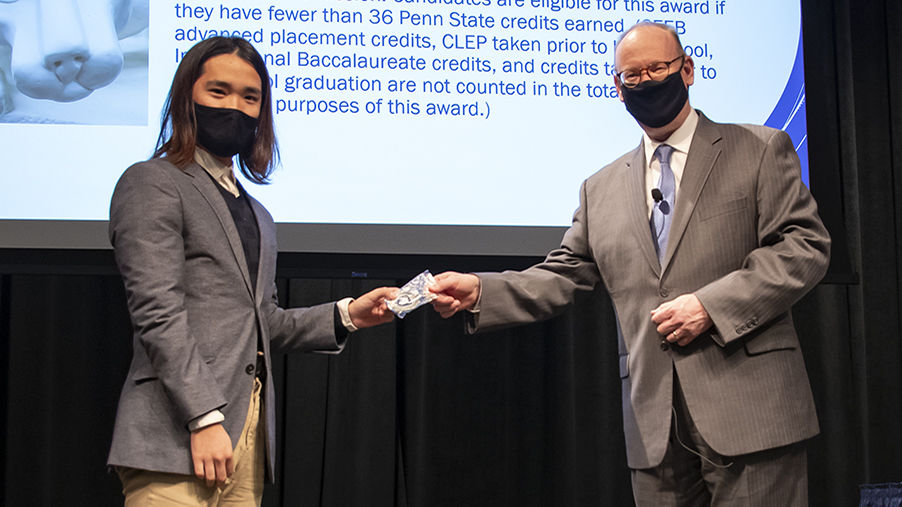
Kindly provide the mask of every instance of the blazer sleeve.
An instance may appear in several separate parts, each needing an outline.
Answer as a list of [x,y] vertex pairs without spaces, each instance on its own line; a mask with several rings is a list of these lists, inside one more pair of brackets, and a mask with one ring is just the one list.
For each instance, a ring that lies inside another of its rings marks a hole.
[[336,311],[334,302],[325,303],[309,307],[284,309],[279,306],[275,282],[273,282],[272,297],[263,299],[263,312],[267,319],[269,332],[270,342],[275,349],[281,351],[301,351],[327,353],[338,353],[343,350],[348,334],[336,332],[342,328],[336,326],[335,315]]
[[577,293],[592,292],[600,281],[600,276],[589,246],[587,216],[587,199],[586,182],[580,188],[580,207],[575,211],[571,226],[565,234],[560,247],[549,253],[544,261],[521,272],[507,271],[500,273],[477,273],[481,282],[481,291],[479,311],[468,316],[467,331],[472,333],[481,330],[511,326],[548,319],[564,311],[573,301]]
[[817,213],[817,205],[801,178],[799,160],[788,135],[784,131],[775,130],[770,133],[757,168],[757,225],[758,247],[749,252],[743,262],[741,268],[700,288],[695,293],[710,316],[717,331],[712,337],[722,346],[744,336],[786,312],[824,276],[829,262],[830,240],[829,235]]
[[187,424],[192,419],[226,405],[227,401],[217,381],[205,362],[190,329],[185,304],[184,270],[185,266],[185,251],[183,235],[183,209],[178,188],[166,168],[150,161],[132,166],[121,177],[113,194],[110,211],[110,237],[118,267],[124,281],[128,306],[137,340],[135,345],[143,348],[155,376],[159,379],[170,399],[178,417]]
[[262,246],[260,275],[263,289],[259,310],[263,329],[263,336],[274,349],[281,352],[301,351],[308,352],[337,353],[343,349],[347,335],[339,321],[336,328],[335,309],[336,302],[324,303],[308,307],[284,308],[279,306],[276,278],[277,234],[275,223],[271,215],[262,204],[252,198],[251,201],[259,224]]

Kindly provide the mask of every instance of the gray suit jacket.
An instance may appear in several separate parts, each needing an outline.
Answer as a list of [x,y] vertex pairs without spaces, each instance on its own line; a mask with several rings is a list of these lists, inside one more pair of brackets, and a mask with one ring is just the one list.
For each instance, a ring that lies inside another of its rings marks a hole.
[[[110,213],[110,237],[125,286],[134,333],[132,363],[121,394],[108,464],[180,474],[193,474],[187,422],[214,409],[221,410],[234,447],[244,424],[253,386],[258,331],[262,339],[266,369],[270,370],[270,348],[339,351],[343,344],[336,340],[332,304],[289,310],[278,308],[275,286],[276,254],[276,232],[272,217],[256,200],[250,199],[260,232],[260,250],[257,286],[252,288],[244,253],[232,216],[215,183],[197,163],[181,170],[165,160],[155,159],[132,166],[120,178],[112,198]],[[275,440],[274,396],[271,375],[267,375],[264,392],[268,477],[273,477]]]
[[[808,378],[790,314],[791,306],[822,278],[828,265],[830,238],[816,212],[816,204],[801,179],[798,159],[786,133],[759,126],[717,124],[700,115],[677,197],[674,220],[663,266],[658,261],[651,236],[645,196],[644,153],[641,145],[588,178],[581,187],[580,204],[559,248],[548,255],[545,261],[522,272],[483,273],[480,310],[470,321],[471,331],[546,319],[566,309],[577,292],[592,291],[601,281],[612,297],[618,319],[624,429],[630,468],[645,468],[658,465],[664,457],[670,427],[674,370],[678,376],[691,414],[704,439],[721,455],[739,455],[792,443],[811,437],[819,431]],[[649,312],[661,303],[687,293],[696,293],[715,325],[687,347],[664,350]]]

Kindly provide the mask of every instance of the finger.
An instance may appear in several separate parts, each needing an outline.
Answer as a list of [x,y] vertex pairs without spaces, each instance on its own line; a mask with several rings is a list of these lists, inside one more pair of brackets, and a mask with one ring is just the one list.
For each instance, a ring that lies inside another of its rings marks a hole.
[[394,314],[390,312],[384,311],[380,311],[376,317],[376,322],[380,324],[385,323],[391,322],[394,318]]
[[194,470],[195,476],[200,480],[205,480],[203,461],[199,459],[195,458],[193,461],[194,466]]
[[436,294],[436,296],[432,302],[433,306],[437,305],[442,306],[450,305],[454,301],[454,297],[444,294]]
[[453,309],[455,306],[460,307],[460,301],[450,296],[440,296],[433,301],[433,306],[438,312],[447,311]]
[[214,461],[215,466],[215,470],[217,482],[221,482],[225,480],[228,476],[226,465],[226,461],[222,459]]
[[457,278],[458,274],[454,272],[446,272],[436,276],[435,277],[435,284],[430,285],[428,288],[432,293],[442,293],[454,288],[458,282]]
[[447,279],[448,278],[454,277],[457,273],[453,271],[446,271],[434,276],[434,278],[437,282],[441,282]]
[[672,313],[672,309],[668,303],[663,303],[663,304],[654,309],[651,313],[651,317],[652,321],[658,324],[669,318]]
[[684,327],[679,327],[670,332],[665,338],[672,343],[675,343],[681,346],[684,346],[694,340],[697,335],[690,330]]
[[371,291],[368,295],[372,297],[372,299],[378,301],[386,299],[394,299],[399,289],[392,287],[381,287]]
[[679,345],[682,346],[688,345],[690,343],[700,335],[689,328],[685,328],[679,332],[680,338],[678,342]]
[[226,468],[226,464],[224,460],[215,460],[215,464],[216,482],[217,486],[221,489],[225,486],[225,482],[228,477]]
[[657,324],[660,324],[661,320],[663,320],[662,311],[662,307],[655,308],[657,309],[652,310],[650,316],[652,321]]
[[665,336],[669,335],[680,326],[675,324],[675,323],[668,319],[660,323],[657,327],[657,331],[660,335]]
[[226,461],[226,468],[227,476],[230,477],[234,474],[235,468],[233,457],[230,456]]
[[212,487],[214,484],[216,479],[216,475],[215,466],[212,459],[206,458],[204,462],[205,482],[208,487]]
[[461,305],[459,301],[455,301],[454,304],[450,305],[449,307],[445,308],[438,313],[444,318],[448,318],[454,315],[459,309]]

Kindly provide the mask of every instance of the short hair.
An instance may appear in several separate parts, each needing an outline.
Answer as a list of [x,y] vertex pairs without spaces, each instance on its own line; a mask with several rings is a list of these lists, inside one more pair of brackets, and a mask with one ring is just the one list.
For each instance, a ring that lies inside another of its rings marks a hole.
[[270,80],[263,58],[247,40],[239,37],[216,37],[207,38],[193,46],[183,57],[175,73],[172,84],[161,115],[161,127],[153,157],[165,157],[182,169],[193,161],[197,140],[197,125],[193,96],[193,87],[202,74],[203,66],[210,58],[224,54],[234,54],[247,62],[255,69],[261,80],[261,107],[254,141],[250,148],[238,154],[238,165],[243,175],[255,183],[266,184],[280,157],[274,131]]
[[[640,22],[632,26],[626,30],[617,38],[615,47],[620,45],[620,44],[625,37],[627,35],[635,29],[639,27],[655,27],[663,30],[669,33],[673,38],[677,47],[681,53],[684,53],[683,45],[680,40],[679,36],[674,28],[666,24],[647,21]],[[615,54],[615,66],[616,64],[616,52]]]

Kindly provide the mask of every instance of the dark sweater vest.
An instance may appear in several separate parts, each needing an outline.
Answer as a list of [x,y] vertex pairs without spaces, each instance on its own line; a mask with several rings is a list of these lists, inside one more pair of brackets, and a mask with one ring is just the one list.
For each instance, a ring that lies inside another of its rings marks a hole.
[[[228,207],[240,237],[254,292],[256,292],[257,278],[259,262],[259,250],[260,246],[259,229],[250,201],[243,187],[239,184],[239,197],[236,197],[223,187],[208,173],[210,177],[221,194]],[[347,329],[342,325],[337,305],[334,305],[333,315],[335,334],[339,340],[343,340],[348,334]]]
[[253,290],[256,293],[260,246],[259,229],[249,198],[239,183],[239,194],[237,198],[214,180],[215,186],[220,192],[230,212],[237,230],[240,237]]

